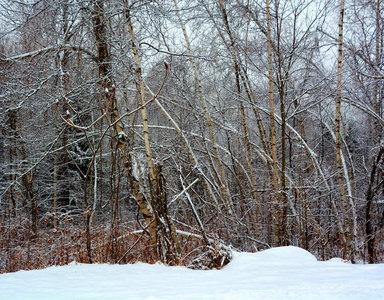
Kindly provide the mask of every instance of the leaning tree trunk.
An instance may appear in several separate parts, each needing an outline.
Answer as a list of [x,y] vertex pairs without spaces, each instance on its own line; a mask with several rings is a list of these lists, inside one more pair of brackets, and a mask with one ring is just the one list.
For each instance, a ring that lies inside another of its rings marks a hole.
[[114,85],[111,76],[111,59],[108,51],[106,35],[106,26],[104,22],[104,9],[102,0],[98,0],[94,2],[93,23],[97,47],[99,68],[99,75],[101,79],[101,86],[105,89],[107,97],[110,102],[110,114],[111,122],[117,141],[117,145],[122,157],[124,166],[132,191],[134,197],[139,206],[140,210],[144,217],[150,237],[153,250],[157,258],[157,244],[156,223],[152,209],[140,187],[139,180],[134,177],[131,157],[128,150],[128,143],[127,136],[123,130],[123,125],[120,119]]
[[[250,142],[248,134],[248,128],[247,128],[245,111],[243,103],[239,100],[241,93],[240,74],[240,70],[239,61],[236,53],[235,42],[230,27],[227,12],[223,0],[220,0],[220,4],[222,15],[225,25],[227,34],[229,38],[229,46],[224,37],[221,33],[219,28],[216,26],[224,43],[227,45],[227,48],[231,53],[234,66],[237,94],[237,102],[239,102],[242,119],[242,125],[247,156],[246,155],[247,160],[250,170],[250,174],[252,182],[252,193],[254,201],[259,199],[257,192],[256,181],[252,156]],[[255,215],[249,200],[246,201],[249,206],[251,224],[256,227],[256,222]],[[258,214],[257,209],[256,211],[256,217]],[[212,20],[214,20],[213,16],[211,15]]]
[[[178,259],[174,254],[179,255],[181,252],[181,248],[172,219],[168,217],[167,207],[165,185],[161,172],[161,167],[157,166],[155,168],[151,152],[147,111],[145,104],[145,84],[142,76],[140,55],[137,47],[129,8],[126,1],[125,4],[125,13],[127,21],[128,29],[130,36],[132,49],[135,61],[137,81],[140,99],[144,138],[146,154],[149,171],[149,182],[152,192],[151,191],[152,198],[151,205],[154,215],[153,224],[157,231],[157,252],[161,259],[168,262],[173,261],[177,261]],[[167,236],[167,232],[166,228],[168,228],[172,242],[167,243],[167,238],[162,238]],[[165,63],[166,72],[169,66]],[[164,258],[162,251],[166,253]]]

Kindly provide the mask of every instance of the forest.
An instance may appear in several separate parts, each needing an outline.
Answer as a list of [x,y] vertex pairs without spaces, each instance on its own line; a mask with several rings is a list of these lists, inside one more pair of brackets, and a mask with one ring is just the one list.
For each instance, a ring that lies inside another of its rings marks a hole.
[[384,162],[383,117],[384,73],[384,4],[377,0],[0,0],[0,273],[65,264],[72,262],[101,263],[159,262],[199,269],[219,268],[231,261],[231,250],[254,252],[269,248],[290,245],[305,248],[321,260],[339,257],[354,263],[384,263]]

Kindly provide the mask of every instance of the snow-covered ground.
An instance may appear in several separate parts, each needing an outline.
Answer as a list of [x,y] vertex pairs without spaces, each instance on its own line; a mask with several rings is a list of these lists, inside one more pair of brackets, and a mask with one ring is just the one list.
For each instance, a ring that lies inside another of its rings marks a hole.
[[0,300],[30,299],[72,299],[180,299],[296,299],[384,299],[384,264],[374,265],[355,265],[342,262],[339,258],[324,262],[317,261],[315,257],[306,251],[293,246],[276,248],[256,253],[235,253],[232,262],[222,269],[205,271],[193,270],[182,267],[170,267],[159,264],[151,265],[140,263],[127,265],[87,264],[78,264],[74,262],[66,266],[52,267],[42,270],[22,271],[0,275]]

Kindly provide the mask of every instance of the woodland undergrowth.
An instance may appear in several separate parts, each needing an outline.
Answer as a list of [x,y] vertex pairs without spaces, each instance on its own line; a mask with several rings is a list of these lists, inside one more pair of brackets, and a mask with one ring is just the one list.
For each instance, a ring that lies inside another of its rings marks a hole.
[[[71,220],[67,222],[63,221],[55,227],[48,226],[51,220],[47,220],[47,226],[39,230],[37,234],[32,233],[29,220],[22,217],[12,218],[12,223],[2,222],[0,226],[0,273],[6,273],[24,270],[42,269],[48,267],[65,265],[75,261],[79,263],[89,263],[86,245],[86,232],[84,226],[76,224]],[[151,264],[156,262],[151,246],[148,235],[142,232],[136,222],[120,222],[116,224],[99,222],[91,227],[92,263],[98,263],[125,264],[129,263],[142,262]],[[179,261],[179,265],[195,268],[209,268],[210,259],[212,258],[209,250],[200,239],[189,237],[180,237],[183,246]]]
[[[49,216],[44,219],[45,226],[40,226],[38,233],[33,235],[29,219],[23,215],[0,221],[0,274],[25,270],[41,269],[52,266],[62,266],[75,261],[79,263],[90,263],[87,251],[87,240],[85,226],[71,218],[65,218],[53,226],[53,219]],[[131,221],[117,221],[113,223],[109,221],[97,220],[91,227],[91,247],[92,263],[125,264],[129,263],[142,262],[151,264],[157,262],[152,250],[149,236],[142,229],[135,220]],[[208,269],[215,268],[215,259],[222,257],[214,249],[207,247],[201,239],[197,239],[193,235],[187,236],[182,235],[180,239],[182,250],[178,260],[178,265],[184,266],[194,269]],[[307,249],[320,260],[325,260],[342,255],[341,245],[326,243],[322,250]],[[376,240],[377,257],[380,263],[384,261],[384,237],[382,233]],[[357,253],[356,263],[366,263],[364,252]]]

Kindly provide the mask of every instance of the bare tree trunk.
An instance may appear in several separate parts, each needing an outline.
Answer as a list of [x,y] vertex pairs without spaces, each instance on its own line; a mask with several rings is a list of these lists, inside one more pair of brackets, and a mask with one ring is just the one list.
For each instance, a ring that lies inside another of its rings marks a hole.
[[[281,42],[281,26],[280,22],[279,17],[276,18],[277,26],[277,48],[276,50],[278,58],[277,82],[280,101],[281,132],[281,172],[280,176],[281,200],[280,198],[281,206],[281,222],[280,226],[281,244],[284,245],[288,245],[287,226],[288,198],[286,187],[286,126],[285,97],[286,82],[288,82],[289,78],[289,66],[287,67],[286,74],[283,70],[282,61],[282,55],[280,46]],[[294,29],[293,34],[293,45],[295,42],[295,35],[296,33]],[[278,2],[274,5],[276,5],[276,11],[278,11]],[[292,52],[288,60],[291,60],[293,54]]]
[[[237,94],[239,99],[241,93],[240,74],[240,70],[239,63],[236,52],[235,42],[231,31],[228,19],[227,12],[223,0],[220,0],[220,3],[223,17],[226,28],[227,34],[229,38],[230,44],[227,48],[231,52],[234,65]],[[249,138],[248,135],[248,130],[247,128],[245,111],[243,103],[238,99],[241,114],[242,118],[242,125],[244,137],[245,146],[246,146],[247,159],[250,170],[250,174],[252,181],[252,193],[254,201],[255,201],[259,198],[257,194],[256,188],[256,179],[254,175],[254,169]],[[251,224],[255,224],[255,218],[252,207],[250,206],[250,210]],[[227,44],[224,37],[220,34],[223,40],[223,42]],[[250,205],[249,201],[246,202]],[[256,213],[257,216],[257,210]]]
[[[375,40],[375,64],[377,69],[381,68],[380,67],[381,55],[382,50],[380,46],[381,43],[380,38],[381,31],[380,24],[381,17],[380,13],[380,5],[381,1],[377,0],[376,7],[376,26],[375,35],[376,33]],[[380,111],[379,107],[380,107],[378,99],[378,91],[379,87],[378,85],[378,81],[377,78],[374,82],[373,91],[373,104],[374,112],[379,115],[380,115]],[[381,136],[381,130],[378,129],[381,127],[378,123],[378,122],[375,117],[374,120],[374,141],[375,143],[379,141]]]
[[376,262],[375,251],[375,247],[376,229],[373,225],[371,213],[372,212],[373,200],[375,195],[382,186],[384,181],[382,181],[374,188],[375,177],[377,178],[376,172],[378,167],[380,166],[380,162],[382,157],[384,153],[384,146],[382,143],[379,152],[375,161],[373,162],[372,167],[369,184],[366,196],[365,219],[366,220],[365,227],[365,231],[367,243],[368,263],[372,264]]
[[30,172],[27,172],[25,176],[25,180],[28,198],[30,202],[31,208],[31,216],[32,230],[34,235],[36,235],[38,231],[38,213],[37,200],[34,193],[33,186],[34,176],[33,174],[32,176]]
[[[380,150],[377,156],[376,161],[373,162],[369,184],[366,199],[366,206],[365,215],[366,219],[365,230],[367,242],[368,263],[374,263],[377,261],[375,255],[375,247],[376,229],[373,225],[371,213],[372,213],[373,200],[378,188],[383,184],[383,180],[374,190],[373,186],[375,179],[376,170],[379,165],[381,158],[384,153],[384,145],[381,144]],[[381,21],[380,12],[380,5],[381,1],[377,0],[376,7],[376,24],[375,55],[376,55],[375,59],[376,67],[378,67],[380,62],[380,57],[381,52],[380,45],[380,19]],[[378,100],[378,80],[375,79],[373,89],[373,98],[374,112],[378,115],[380,115],[380,112]],[[374,118],[374,141],[377,142],[380,138],[381,134],[380,127],[376,118]],[[384,217],[384,210],[383,215]]]
[[[156,228],[160,226],[168,226],[173,244],[174,252],[178,255],[181,251],[180,245],[173,222],[168,216],[167,205],[166,200],[165,181],[162,180],[161,167],[157,165],[156,171],[151,153],[151,150],[149,138],[149,130],[147,113],[145,103],[145,85],[142,77],[140,55],[137,47],[129,8],[127,2],[125,2],[125,12],[127,21],[128,29],[130,36],[132,49],[136,65],[136,73],[140,98],[143,127],[143,131],[147,160],[150,176],[149,181],[151,188],[153,182],[152,204],[151,202],[154,218],[152,221],[153,225]],[[158,255],[161,255],[159,246],[164,238],[167,234],[166,232],[160,233],[162,237],[158,237],[156,242]],[[166,72],[169,66],[165,64]],[[167,247],[167,251],[171,251],[168,246]],[[171,261],[176,259],[171,257]]]
[[[65,128],[61,135],[61,142],[62,150],[57,153],[55,151],[55,157],[57,160],[56,175],[56,179],[55,181],[57,190],[56,203],[57,207],[62,208],[62,210],[67,210],[70,202],[70,195],[68,187],[69,177],[69,158],[67,152],[67,146],[70,134],[67,128]],[[64,3],[61,5],[62,9],[62,17],[63,21],[60,29],[60,33],[62,37],[62,43],[67,44],[70,40],[70,36],[68,32],[68,6]],[[57,67],[61,74],[66,74],[68,70],[69,64],[68,60],[69,50],[63,49],[58,56]],[[69,75],[67,76],[59,76],[57,85],[59,89],[65,90],[69,82]],[[65,113],[69,108],[67,103],[64,103],[62,110]]]
[[281,246],[281,223],[282,219],[281,212],[282,214],[280,199],[278,195],[279,185],[279,181],[277,161],[276,135],[275,122],[274,102],[273,81],[272,53],[271,36],[271,24],[270,5],[270,1],[266,0],[267,18],[267,36],[268,58],[269,80],[269,93],[270,115],[271,137],[272,164],[273,166],[273,180],[274,214],[274,226],[275,246]]
[[337,83],[336,111],[336,118],[335,122],[336,126],[335,132],[336,136],[336,161],[337,165],[339,182],[341,203],[343,208],[344,220],[343,233],[341,233],[344,244],[344,257],[348,257],[353,252],[351,240],[351,229],[349,225],[349,217],[347,199],[345,185],[341,148],[341,102],[342,80],[342,70],[343,48],[343,34],[344,4],[344,0],[340,0],[340,5],[339,29],[338,48]]
[[[123,127],[119,113],[115,89],[111,75],[111,59],[108,50],[108,46],[106,36],[106,27],[104,19],[104,12],[103,1],[99,0],[94,2],[93,13],[93,21],[98,53],[99,73],[102,87],[105,88],[105,92],[107,100],[110,106],[111,118],[110,127],[112,127],[115,133],[117,141],[117,148],[121,153],[123,162],[133,194],[139,206],[147,225],[146,229],[149,233],[154,254],[157,259],[162,258],[162,252],[165,246],[168,253],[172,246],[170,246],[167,241],[173,240],[174,253],[179,254],[181,250],[176,232],[172,222],[167,215],[166,209],[165,186],[165,182],[161,180],[159,172],[155,172],[151,152],[149,141],[148,122],[146,110],[146,105],[150,102],[145,103],[145,87],[141,72],[140,56],[135,42],[135,38],[128,3],[124,2],[125,7],[124,12],[126,17],[128,29],[131,37],[131,43],[136,65],[136,72],[141,105],[136,111],[141,110],[143,121],[145,146],[149,170],[149,182],[151,189],[152,201],[150,204],[140,186],[139,180],[134,177],[133,170],[132,160],[129,153],[127,136],[124,132]],[[170,240],[166,236],[168,231],[163,229],[167,224],[171,235]],[[158,213],[155,209],[159,209],[160,215]],[[156,96],[151,101],[155,100]]]
[[140,56],[136,45],[134,32],[133,30],[132,21],[130,15],[130,11],[126,4],[125,10],[127,21],[128,29],[130,36],[132,49],[135,61],[136,66],[136,70],[137,84],[139,92],[140,100],[140,105],[143,106],[141,110],[143,126],[143,131],[147,161],[149,170],[152,180],[155,180],[154,167],[153,159],[152,159],[150,143],[149,138],[149,132],[147,112],[145,105],[145,88],[142,75],[141,66]]
[[[54,221],[54,226],[56,229],[57,225],[57,155],[56,151],[55,152],[54,157],[54,168],[53,173],[54,171],[53,178],[53,201],[54,199],[53,207],[54,213],[53,217]],[[57,143],[55,143],[55,150],[56,150],[57,146]]]
[[[16,111],[12,110],[11,110],[8,115],[8,124],[9,128],[12,133],[9,140],[9,144],[11,145],[9,148],[9,155],[10,171],[9,180],[12,184],[13,183],[15,179],[14,171],[14,151],[13,147],[14,147],[13,143],[15,142],[16,138],[16,134],[17,120]],[[18,202],[16,198],[15,187],[14,189],[13,184],[10,188],[10,197],[13,207],[13,215],[16,217],[18,214]]]
[[98,0],[94,2],[94,9],[93,22],[98,54],[99,66],[99,73],[102,85],[106,90],[107,97],[110,97],[110,112],[112,126],[117,139],[118,148],[121,153],[124,165],[133,194],[137,202],[144,217],[150,237],[153,250],[157,258],[157,250],[156,222],[153,215],[153,211],[141,189],[138,181],[133,174],[131,158],[128,149],[128,143],[126,134],[124,132],[118,109],[117,100],[114,90],[115,88],[110,77],[110,59],[107,46],[106,35],[106,30],[104,22],[104,9],[102,0]]

